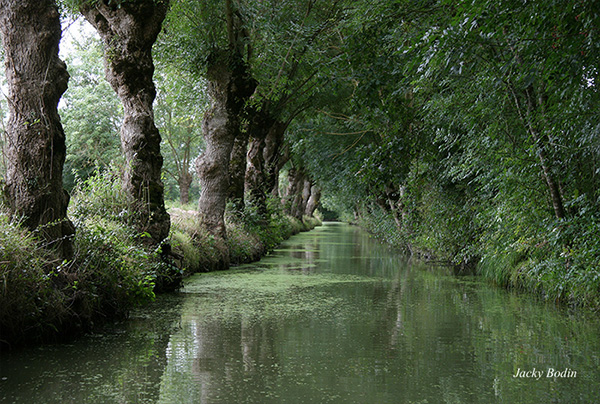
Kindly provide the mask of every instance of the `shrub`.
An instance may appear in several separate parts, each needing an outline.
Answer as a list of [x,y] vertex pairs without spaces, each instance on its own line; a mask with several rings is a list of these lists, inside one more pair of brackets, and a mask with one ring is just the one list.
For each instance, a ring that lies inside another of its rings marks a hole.
[[65,319],[67,309],[64,303],[64,298],[53,286],[52,279],[47,273],[47,268],[51,267],[57,263],[54,257],[46,250],[40,247],[33,234],[20,226],[19,222],[11,220],[4,208],[0,207],[0,343],[8,343],[31,338],[40,339],[61,322]]

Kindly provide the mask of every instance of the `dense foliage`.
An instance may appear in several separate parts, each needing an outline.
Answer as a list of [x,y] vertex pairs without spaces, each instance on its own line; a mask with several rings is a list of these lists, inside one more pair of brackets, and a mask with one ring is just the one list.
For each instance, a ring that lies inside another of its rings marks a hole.
[[598,261],[598,152],[598,69],[597,13],[590,2],[475,1],[465,2],[431,1],[414,2],[378,1],[366,8],[357,5],[355,17],[345,32],[352,94],[340,94],[340,101],[324,115],[311,120],[302,130],[310,130],[311,136],[297,135],[297,146],[325,188],[329,206],[346,211],[346,216],[404,247],[455,264],[459,270],[477,269],[501,284],[537,290],[549,299],[597,303],[600,280]]
[[66,62],[69,67],[70,77],[69,88],[63,97],[60,109],[62,121],[67,139],[67,153],[64,172],[64,182],[67,189],[71,190],[74,186],[77,178],[85,180],[98,169],[104,170],[112,164],[122,163],[120,152],[119,131],[123,114],[121,105],[109,84],[104,77],[104,71],[102,63],[102,48],[99,40],[91,35],[77,40],[73,40],[71,45],[73,49],[67,57]]

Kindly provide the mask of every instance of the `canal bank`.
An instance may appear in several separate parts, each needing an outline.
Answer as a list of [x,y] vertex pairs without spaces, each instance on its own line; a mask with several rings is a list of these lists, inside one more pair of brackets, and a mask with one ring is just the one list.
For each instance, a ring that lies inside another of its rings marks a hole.
[[172,212],[170,236],[159,245],[148,244],[146,235],[134,227],[131,220],[135,215],[109,172],[81,184],[72,199],[69,214],[77,230],[72,240],[74,252],[71,260],[62,260],[44,246],[37,234],[26,229],[0,205],[0,351],[14,349],[24,346],[68,341],[94,330],[106,323],[126,318],[132,308],[146,304],[154,299],[155,295],[177,289],[184,277],[192,273],[226,269],[234,265],[258,260],[291,235],[314,228],[320,221],[313,217],[294,218],[286,214],[280,206],[269,210],[269,221],[261,220],[247,212],[243,216],[230,214],[226,221],[227,239],[219,239],[203,231],[195,211]]

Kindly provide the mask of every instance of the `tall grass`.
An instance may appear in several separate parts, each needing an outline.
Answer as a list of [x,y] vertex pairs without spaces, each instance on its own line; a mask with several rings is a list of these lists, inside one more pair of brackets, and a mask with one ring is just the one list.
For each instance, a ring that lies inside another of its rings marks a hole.
[[[195,211],[192,206],[182,206],[174,202],[169,202],[172,225],[171,230],[171,242],[174,250],[181,258],[182,266],[188,274],[199,272],[205,272],[223,269],[229,266],[255,261],[275,248],[284,240],[301,231],[307,231],[321,224],[320,219],[304,217],[302,221],[285,214],[279,201],[272,197],[268,202],[268,212],[265,218],[259,214],[257,209],[251,205],[247,206],[243,211],[234,211],[234,204],[228,204],[226,211],[225,219],[227,238],[223,240],[219,240],[202,230]],[[228,265],[223,265],[226,260]]]
[[19,221],[13,221],[4,208],[0,208],[0,344],[18,340],[28,336],[40,336],[45,334],[58,323],[62,323],[67,316],[68,307],[63,303],[63,296],[54,286],[54,280],[50,273],[51,269],[56,267],[56,261],[46,250],[41,248],[32,233],[21,227]]
[[69,261],[61,261],[50,251],[42,247],[35,234],[22,227],[18,221],[11,219],[5,209],[0,209],[0,339],[5,345],[63,339],[83,332],[104,321],[126,316],[131,307],[153,299],[156,285],[180,271],[160,256],[160,248],[152,250],[142,244],[141,235],[135,233],[131,224],[135,210],[130,208],[120,187],[120,182],[114,172],[106,171],[78,184],[74,191],[69,211],[69,215],[76,227],[76,234],[74,238],[74,258]]

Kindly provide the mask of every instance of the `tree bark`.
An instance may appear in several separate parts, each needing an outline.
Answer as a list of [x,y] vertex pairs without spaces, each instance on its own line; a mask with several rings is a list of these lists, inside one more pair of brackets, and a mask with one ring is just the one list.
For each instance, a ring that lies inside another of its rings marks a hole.
[[298,208],[298,215],[302,218],[306,211],[310,197],[311,193],[312,183],[309,178],[305,177],[304,179],[301,204]]
[[234,213],[241,213],[244,208],[244,203],[246,163],[246,158],[249,140],[247,132],[239,130],[235,138],[230,158],[229,171],[229,187],[228,198],[234,204]]
[[304,173],[301,169],[291,168],[288,173],[289,185],[286,194],[286,203],[288,214],[298,219],[302,219],[302,214],[304,213],[303,202],[303,195],[305,179]]
[[301,219],[303,211],[302,206],[303,194],[304,174],[302,171],[298,171],[296,175],[293,189],[294,193],[292,195],[292,204],[291,215],[297,219]]
[[203,132],[206,148],[204,152],[197,161],[197,169],[200,179],[201,190],[198,209],[201,225],[210,233],[221,238],[226,238],[224,215],[229,189],[229,166],[234,140],[240,129],[240,119],[243,107],[255,88],[255,84],[249,75],[247,67],[238,53],[226,50],[217,50],[211,55],[207,72],[208,90],[212,100],[211,108],[206,112],[203,122]]
[[279,171],[282,165],[280,163],[285,131],[287,128],[288,124],[275,119],[267,112],[259,112],[250,123],[249,130],[251,138],[250,145],[248,149],[245,188],[251,202],[257,206],[260,214],[267,215],[267,197],[278,189],[278,185]]
[[169,236],[170,219],[164,205],[164,188],[161,178],[161,169],[164,161],[160,151],[161,136],[154,123],[153,102],[156,95],[156,90],[153,80],[154,66],[152,56],[152,47],[159,33],[169,5],[168,1],[141,0],[134,2],[123,2],[118,5],[107,5],[106,1],[87,3],[81,6],[81,12],[85,17],[97,30],[103,40],[105,47],[105,66],[107,79],[123,103],[124,109],[124,120],[121,129],[121,143],[126,162],[123,185],[125,191],[140,214],[139,230],[149,233],[153,242],[157,243]]
[[248,203],[257,207],[258,212],[261,216],[265,217],[267,213],[266,198],[267,187],[266,164],[264,156],[265,141],[270,127],[275,123],[270,114],[263,109],[257,111],[253,111],[248,128],[250,139],[246,158],[247,162],[245,174],[245,191],[248,196]]
[[321,196],[321,191],[319,187],[313,184],[310,190],[310,196],[306,206],[305,215],[309,217],[314,217],[314,213],[319,204]]
[[529,86],[525,91],[527,102],[527,128],[531,136],[535,143],[540,164],[542,169],[542,173],[548,187],[556,219],[561,219],[565,218],[565,210],[563,202],[563,197],[559,186],[554,177],[553,171],[551,168],[551,159],[547,154],[546,149],[549,142],[547,136],[543,135],[533,121],[533,115],[539,107],[542,107],[543,98],[540,96],[540,104],[537,103],[533,87]]
[[284,166],[290,159],[290,149],[288,144],[284,144],[281,150],[278,154],[278,159],[276,172],[274,174],[273,178],[277,179],[273,182],[273,186],[271,190],[271,195],[276,198],[281,198],[280,192],[279,175],[281,170]]
[[178,184],[180,193],[180,204],[185,205],[189,203],[189,192],[191,185],[193,181],[193,177],[189,171],[185,171],[180,173]]
[[66,89],[69,76],[64,63],[58,56],[61,28],[58,8],[53,0],[0,0],[0,27],[5,54],[6,76],[8,91],[9,120],[6,130],[7,141],[5,146],[6,172],[4,192],[12,215],[24,218],[24,224],[30,229],[38,232],[41,238],[64,258],[71,258],[73,252],[71,240],[75,230],[66,213],[69,197],[62,184],[62,174],[66,151],[65,137],[57,109],[58,102]]
[[273,194],[274,190],[278,189],[279,172],[283,164],[281,164],[283,160],[282,152],[285,132],[289,124],[276,120],[268,132],[265,141],[265,147],[263,153],[266,170],[266,192]]

